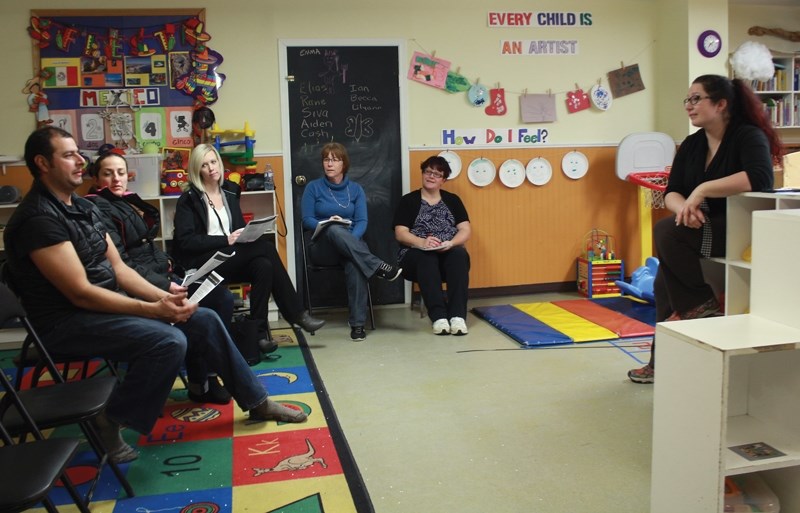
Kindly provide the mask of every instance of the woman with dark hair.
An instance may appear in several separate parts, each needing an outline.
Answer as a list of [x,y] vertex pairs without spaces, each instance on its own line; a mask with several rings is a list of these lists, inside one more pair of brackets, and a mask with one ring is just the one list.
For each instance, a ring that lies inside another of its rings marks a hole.
[[345,147],[339,143],[328,143],[322,147],[320,158],[325,176],[308,183],[303,194],[301,205],[303,229],[315,231],[320,222],[328,220],[349,221],[349,224],[331,223],[310,243],[308,249],[311,261],[318,265],[340,265],[344,266],[348,297],[350,334],[351,340],[362,341],[366,339],[365,325],[368,308],[368,280],[372,275],[391,281],[400,276],[402,269],[387,263],[372,254],[362,238],[367,228],[367,200],[363,188],[346,176],[350,165],[349,156]]
[[[780,140],[765,113],[761,103],[746,83],[737,78],[732,80],[718,75],[703,75],[694,80],[683,103],[692,125],[701,129],[684,139],[674,159],[665,195],[665,206],[675,214],[660,221],[654,226],[654,241],[660,262],[654,285],[656,304],[656,322],[702,318],[720,314],[722,308],[711,287],[705,282],[700,262],[703,258],[724,256],[726,241],[726,197],[745,192],[770,190],[773,186],[773,164],[780,162],[783,150]],[[653,343],[650,364],[628,372],[629,379],[637,383],[654,383],[655,347]]]
[[[395,237],[402,247],[399,252],[399,263],[404,269],[404,278],[418,283],[423,300],[426,305],[434,334],[439,335],[466,335],[468,331],[466,323],[467,304],[469,281],[470,257],[464,245],[470,238],[471,227],[466,209],[458,196],[441,189],[451,172],[448,162],[443,157],[433,156],[421,163],[422,187],[402,197],[394,216]],[[446,301],[442,288],[442,282],[447,284]]]
[[[101,148],[99,156],[89,167],[89,174],[95,181],[86,198],[96,205],[101,213],[103,222],[123,261],[151,284],[172,294],[187,292],[186,288],[179,285],[181,272],[177,272],[169,255],[164,252],[155,241],[160,229],[160,217],[159,210],[134,193],[128,191],[128,166],[123,152],[109,145],[109,148]],[[230,402],[231,396],[219,382],[216,374],[207,372],[208,367],[204,359],[187,356],[188,398],[194,402],[224,404]],[[233,294],[225,287],[216,287],[200,301],[199,305],[216,311],[229,333],[234,304]],[[271,352],[277,349],[277,344],[271,340],[269,346],[263,348],[264,352]]]
[[208,144],[200,144],[193,149],[189,157],[188,170],[189,185],[178,200],[174,220],[173,255],[186,268],[198,268],[219,250],[232,256],[214,270],[230,282],[249,282],[252,286],[250,296],[250,314],[253,319],[262,321],[259,331],[259,339],[265,342],[269,340],[267,333],[267,321],[269,298],[271,294],[285,320],[313,333],[324,325],[326,321],[311,317],[304,308],[273,243],[265,236],[251,242],[236,244],[245,224],[239,201],[240,190],[238,185],[224,179],[222,159],[215,147]]

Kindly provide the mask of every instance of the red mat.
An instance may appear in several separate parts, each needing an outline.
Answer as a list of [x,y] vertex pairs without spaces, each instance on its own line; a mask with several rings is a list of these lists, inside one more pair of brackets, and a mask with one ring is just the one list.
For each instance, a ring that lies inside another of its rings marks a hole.
[[570,312],[607,329],[615,333],[621,338],[652,336],[654,335],[654,327],[625,315],[597,304],[593,302],[582,299],[570,300],[553,301],[552,304]]

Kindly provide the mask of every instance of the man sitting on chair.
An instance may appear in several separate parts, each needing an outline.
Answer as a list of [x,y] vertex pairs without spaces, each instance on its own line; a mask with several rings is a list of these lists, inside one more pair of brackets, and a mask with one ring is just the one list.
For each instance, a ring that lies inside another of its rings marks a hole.
[[98,357],[131,363],[122,383],[117,387],[105,411],[98,417],[97,426],[110,457],[119,462],[131,461],[139,455],[120,437],[120,426],[129,427],[145,435],[152,430],[166,400],[185,355],[203,355],[223,380],[225,386],[243,410],[249,410],[251,420],[301,422],[307,418],[305,413],[272,401],[233,343],[217,313],[188,302],[185,293],[171,294],[152,285],[122,261],[93,204],[74,192],[82,184],[85,161],[78,151],[74,138],[66,131],[48,125],[29,135],[25,148],[25,161],[34,179],[31,189],[9,220],[4,235],[9,273],[30,319],[48,349],[54,356],[72,358]]

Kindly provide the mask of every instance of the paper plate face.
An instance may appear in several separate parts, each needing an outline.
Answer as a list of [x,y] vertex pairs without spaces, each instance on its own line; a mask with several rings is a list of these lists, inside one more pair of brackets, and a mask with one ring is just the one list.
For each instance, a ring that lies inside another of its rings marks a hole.
[[510,188],[515,188],[520,186],[525,181],[526,173],[524,165],[519,160],[513,159],[508,159],[500,166],[498,174],[501,183]]
[[492,161],[484,158],[477,158],[470,163],[467,170],[467,175],[471,183],[477,186],[482,187],[489,185],[494,180],[496,173],[496,168]]
[[438,154],[438,156],[443,157],[448,163],[451,169],[451,173],[447,180],[451,180],[455,178],[460,174],[462,166],[462,162],[460,156],[456,153],[450,150],[446,150]]
[[531,159],[526,167],[526,176],[529,182],[537,186],[541,186],[547,184],[552,177],[552,167],[549,161],[542,157],[536,157],[538,158]]
[[578,151],[573,151],[564,155],[562,162],[562,172],[568,177],[576,180],[582,178],[588,172],[589,166],[587,157],[582,153]]

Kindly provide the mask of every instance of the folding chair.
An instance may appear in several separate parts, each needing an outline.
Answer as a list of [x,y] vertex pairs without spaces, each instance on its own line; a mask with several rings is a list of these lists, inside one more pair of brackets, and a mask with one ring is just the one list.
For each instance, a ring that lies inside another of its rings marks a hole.
[[[91,422],[95,418],[104,410],[117,383],[116,376],[101,376],[86,380],[66,382],[58,371],[56,366],[30,322],[16,296],[5,284],[0,283],[0,325],[13,318],[19,319],[42,358],[55,383],[51,385],[18,391],[18,396],[33,421],[39,429],[47,429],[76,424],[80,427],[92,449],[98,457],[97,474],[82,502],[85,506],[90,502],[104,465],[108,464],[129,497],[134,497],[133,489],[116,463],[109,458],[108,454]],[[23,440],[31,431],[30,425],[25,421],[25,411],[14,404],[5,396],[0,401],[0,420],[9,434]]]
[[[308,257],[306,244],[305,231],[300,227],[301,237],[301,243],[303,262],[304,283],[305,291],[305,304],[306,308],[313,317],[313,308],[311,300],[311,296],[309,280],[309,272],[316,272],[333,271],[344,272],[344,267],[341,265],[317,265],[312,263]],[[367,291],[368,303],[368,310],[371,330],[375,330],[375,325],[373,305],[370,287],[368,283]],[[317,308],[326,308],[318,306]]]
[[90,512],[65,472],[68,464],[75,455],[80,444],[80,440],[73,438],[61,438],[45,439],[25,408],[15,390],[3,372],[0,372],[0,385],[6,391],[4,399],[10,400],[22,415],[28,427],[34,434],[35,440],[15,445],[10,434],[0,421],[0,439],[4,444],[0,449],[0,513],[12,513],[24,511],[41,502],[49,513],[58,511],[48,495],[59,479],[81,512]]

